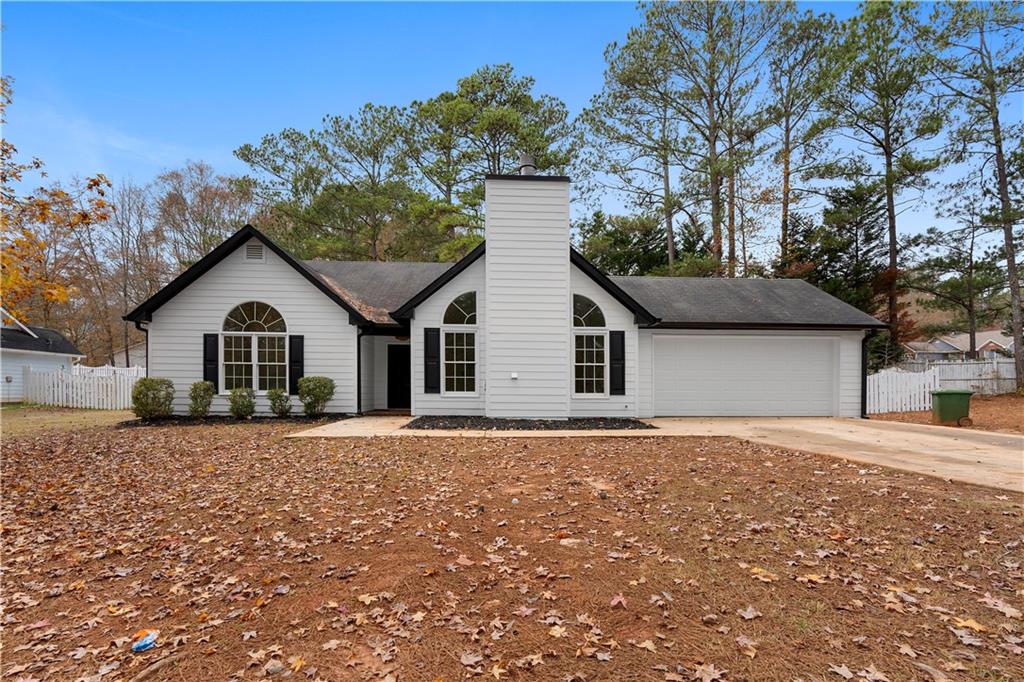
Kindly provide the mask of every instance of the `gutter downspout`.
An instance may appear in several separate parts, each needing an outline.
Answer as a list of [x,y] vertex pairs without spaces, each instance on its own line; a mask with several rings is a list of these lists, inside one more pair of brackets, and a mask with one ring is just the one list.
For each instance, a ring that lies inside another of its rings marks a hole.
[[148,333],[148,329],[142,326],[142,322],[135,320],[134,323],[135,328],[145,334],[145,340],[146,370],[146,377],[149,377],[149,371],[150,366],[149,359]]
[[870,342],[877,334],[877,330],[871,330],[863,335],[861,346],[861,419],[868,419],[867,404],[867,388],[868,366],[868,346]]

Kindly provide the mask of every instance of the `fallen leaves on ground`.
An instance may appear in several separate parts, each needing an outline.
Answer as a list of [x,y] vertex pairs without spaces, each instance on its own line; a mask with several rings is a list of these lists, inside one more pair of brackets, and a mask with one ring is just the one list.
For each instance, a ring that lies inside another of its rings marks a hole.
[[[931,680],[1024,678],[1022,496],[727,439],[389,439],[283,440],[290,425],[267,423],[96,429],[5,438],[3,444],[3,676],[13,679],[129,680],[144,672],[153,679],[243,679],[283,677],[314,680],[603,679],[696,680]],[[131,644],[139,631],[160,631],[154,648],[133,654]]]

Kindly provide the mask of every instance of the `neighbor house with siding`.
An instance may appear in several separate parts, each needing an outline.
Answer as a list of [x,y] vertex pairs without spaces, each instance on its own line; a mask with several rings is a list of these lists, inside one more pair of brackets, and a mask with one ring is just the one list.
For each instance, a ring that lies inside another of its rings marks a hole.
[[125,317],[146,333],[149,375],[173,380],[176,412],[187,412],[189,385],[204,378],[217,385],[214,412],[227,412],[227,392],[234,387],[254,388],[259,412],[269,411],[265,391],[276,386],[295,394],[300,376],[318,375],[333,378],[337,387],[329,412],[360,413],[382,409],[410,410],[413,415],[477,415],[512,418],[799,415],[858,417],[864,414],[865,338],[882,323],[805,282],[793,280],[607,276],[570,246],[569,178],[537,175],[525,164],[520,175],[494,175],[485,177],[485,241],[457,263],[300,261],[250,225],[243,228]]
[[21,402],[24,396],[24,373],[30,369],[37,372],[49,372],[69,369],[85,357],[74,344],[58,331],[49,328],[26,325],[1,307],[2,327],[0,331],[0,402]]

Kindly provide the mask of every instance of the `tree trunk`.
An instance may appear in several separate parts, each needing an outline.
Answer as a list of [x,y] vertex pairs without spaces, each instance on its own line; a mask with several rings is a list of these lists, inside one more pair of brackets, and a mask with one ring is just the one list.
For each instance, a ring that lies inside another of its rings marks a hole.
[[728,277],[733,278],[736,276],[736,226],[735,218],[736,208],[736,196],[735,167],[732,161],[732,153],[730,153],[730,170],[728,184],[728,222],[727,226],[728,238],[728,255],[727,259],[728,263],[727,270]]
[[662,159],[663,203],[663,212],[665,232],[667,255],[670,274],[675,262],[676,256],[676,250],[674,240],[673,219],[670,190],[670,170],[668,158],[666,157]]
[[995,151],[995,161],[1000,201],[1000,221],[1002,225],[1011,303],[1011,328],[1014,345],[1014,356],[1016,375],[1016,386],[1018,391],[1024,390],[1024,333],[1022,333],[1022,305],[1020,283],[1017,266],[1013,230],[1013,209],[1009,194],[1008,183],[1001,128],[995,96],[992,92],[993,104],[991,110],[991,118]]
[[785,268],[788,260],[790,190],[790,178],[791,132],[787,115],[784,126],[782,153],[782,165],[781,216],[780,245],[780,264]]
[[712,142],[709,152],[709,172],[712,232],[712,254],[716,262],[716,269],[720,274],[723,254],[722,240],[721,179],[717,170],[717,153]]
[[898,316],[898,289],[897,285],[898,265],[898,255],[895,202],[894,197],[895,191],[894,184],[892,152],[889,143],[889,132],[887,127],[885,133],[885,178],[886,208],[888,224],[889,260],[887,271],[887,310],[890,339],[890,347],[897,348],[899,341]]

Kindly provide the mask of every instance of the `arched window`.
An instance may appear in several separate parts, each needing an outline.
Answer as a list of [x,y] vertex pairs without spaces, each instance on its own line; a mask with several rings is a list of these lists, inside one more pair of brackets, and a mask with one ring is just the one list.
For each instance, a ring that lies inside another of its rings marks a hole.
[[226,315],[222,329],[222,385],[226,391],[236,388],[252,388],[262,393],[274,388],[287,389],[286,324],[282,316],[274,307],[262,302],[251,301],[236,306]]
[[475,290],[459,295],[450,303],[445,311],[442,322],[445,326],[444,337],[444,374],[443,381],[444,393],[459,394],[472,394],[476,392],[475,374],[475,331],[466,327],[477,324],[477,298]]
[[263,332],[282,333],[286,332],[286,326],[283,318],[273,307],[261,302],[252,301],[241,304],[230,311],[224,321],[223,331],[230,332]]
[[476,291],[470,291],[462,294],[455,298],[449,305],[445,312],[443,319],[443,324],[470,325],[475,325],[477,320]]
[[597,304],[587,297],[577,294],[573,294],[573,327],[605,327],[605,319],[603,313]]
[[[607,331],[574,331],[573,386],[574,394],[584,396],[600,396],[606,394],[607,352]],[[578,294],[573,294],[573,328],[602,328],[606,326],[605,318],[599,306],[590,299]]]

